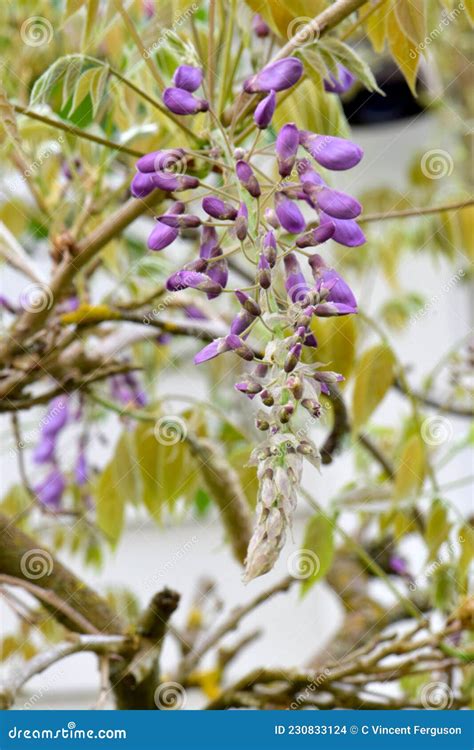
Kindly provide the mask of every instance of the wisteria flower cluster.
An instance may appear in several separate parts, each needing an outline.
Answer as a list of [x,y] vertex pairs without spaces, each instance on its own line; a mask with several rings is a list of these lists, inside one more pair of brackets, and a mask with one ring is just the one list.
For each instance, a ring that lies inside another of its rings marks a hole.
[[[257,149],[258,138],[272,124],[278,93],[295,85],[304,73],[301,61],[293,56],[272,63],[245,81],[243,92],[261,97],[254,111],[255,139],[251,149],[233,143],[233,131],[217,122],[214,139],[205,156],[215,167],[204,184],[186,170],[187,163],[201,155],[182,148],[155,151],[139,159],[131,190],[140,199],[156,188],[166,191],[172,201],[165,213],[159,216],[147,242],[151,251],[160,251],[174,243],[184,229],[200,232],[199,255],[169,277],[165,286],[172,292],[192,288],[214,299],[225,291],[233,293],[240,307],[226,334],[210,342],[194,357],[197,365],[230,351],[249,363],[247,373],[234,387],[257,405],[256,427],[267,435],[254,451],[250,460],[256,465],[260,482],[255,529],[248,551],[245,577],[247,581],[270,570],[279,554],[295,507],[304,456],[318,467],[319,451],[305,431],[297,430],[300,413],[317,419],[321,413],[320,394],[327,394],[343,376],[306,362],[305,351],[318,348],[311,324],[316,318],[357,313],[357,302],[347,283],[314,250],[330,239],[349,248],[362,245],[366,239],[357,222],[362,207],[354,197],[329,186],[319,168],[332,172],[354,168],[362,158],[362,149],[347,139],[305,131],[289,121],[280,128],[273,144]],[[202,83],[202,70],[182,65],[174,72],[173,87],[165,90],[162,102],[177,116],[207,111],[210,103],[193,95]],[[228,256],[240,250],[249,267],[249,287],[228,290]],[[327,89],[339,93],[353,82],[340,70],[338,79],[328,82]],[[274,160],[276,178],[262,170],[270,155]],[[263,352],[258,345],[257,330],[266,331],[267,342]],[[312,280],[305,275],[299,257],[307,262]],[[216,185],[214,172],[223,175],[223,184]],[[186,191],[184,200],[175,199],[174,193]]]

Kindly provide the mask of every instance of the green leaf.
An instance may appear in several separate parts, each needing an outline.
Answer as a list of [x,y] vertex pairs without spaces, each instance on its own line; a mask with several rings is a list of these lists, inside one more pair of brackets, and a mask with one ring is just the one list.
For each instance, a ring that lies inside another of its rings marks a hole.
[[400,26],[394,9],[392,7],[387,18],[387,34],[390,51],[406,80],[414,96],[416,96],[416,81],[420,55],[418,46],[408,37]]
[[384,344],[380,344],[364,352],[356,367],[352,407],[352,418],[354,431],[360,429],[381,402],[394,380],[394,374],[395,358],[390,348]]
[[135,443],[138,463],[141,474],[143,491],[142,498],[143,502],[154,520],[160,521],[164,499],[157,481],[158,473],[159,449],[159,445],[153,431],[153,425],[143,423],[138,426],[135,432]]
[[124,514],[124,498],[123,494],[117,491],[113,467],[109,464],[103,471],[101,475],[95,491],[97,522],[99,528],[114,546],[119,539],[123,528]]
[[82,41],[82,47],[84,48],[90,40],[96,21],[100,3],[100,0],[87,0],[87,4],[86,21],[84,27]]
[[424,41],[426,34],[426,9],[425,0],[396,0],[395,7],[395,13],[401,29],[410,40],[416,45]]
[[440,546],[447,540],[451,527],[448,518],[447,512],[443,502],[439,499],[435,499],[431,507],[428,517],[424,536],[426,544],[428,548],[428,560],[432,560],[437,556]]
[[426,467],[425,446],[421,438],[418,434],[413,434],[406,442],[401,453],[396,471],[394,493],[395,499],[404,499],[416,495],[423,485],[426,472]]
[[335,59],[343,65],[361,81],[369,91],[376,91],[383,96],[383,92],[378,86],[376,80],[368,64],[351,47],[335,37],[328,37],[320,41],[321,51],[326,50],[330,52]]
[[296,554],[294,560],[298,568],[298,577],[302,575],[301,592],[303,596],[317,581],[325,576],[331,566],[334,555],[334,524],[332,520],[319,511],[309,521],[306,526],[302,547]]

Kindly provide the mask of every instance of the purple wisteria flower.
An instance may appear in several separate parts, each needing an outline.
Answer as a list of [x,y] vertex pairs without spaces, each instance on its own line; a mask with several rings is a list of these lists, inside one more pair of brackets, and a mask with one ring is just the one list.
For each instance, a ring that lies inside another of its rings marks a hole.
[[244,86],[244,90],[248,93],[269,92],[273,90],[278,92],[292,87],[296,83],[297,83],[303,74],[303,65],[299,59],[294,57],[288,57],[277,61],[268,65],[256,74],[245,81]]
[[338,273],[333,269],[327,267],[320,255],[316,254],[310,257],[308,261],[311,267],[316,284],[316,289],[323,297],[323,302],[315,307],[315,314],[324,316],[333,315],[344,315],[357,313],[357,303],[354,295],[351,289]]
[[206,196],[202,201],[202,207],[207,214],[215,219],[224,220],[233,220],[237,217],[238,211],[231,204],[224,201],[220,198],[215,196]]
[[271,90],[269,94],[261,100],[261,101],[257,106],[254,113],[254,121],[259,129],[265,129],[270,125],[276,106],[276,95],[274,90]]
[[261,193],[261,189],[257,179],[250,165],[245,160],[239,160],[236,164],[236,173],[240,182],[253,198],[259,197]]
[[336,171],[349,169],[357,165],[362,158],[363,152],[360,147],[348,140],[342,138],[326,135],[320,135],[306,131],[300,131],[300,143],[320,165],[330,170]]
[[352,86],[355,80],[355,76],[344,66],[338,63],[337,70],[337,74],[330,73],[328,78],[323,81],[324,88],[328,93],[343,94],[347,92]]
[[53,468],[49,474],[39,483],[34,487],[34,491],[40,503],[49,509],[55,511],[60,509],[62,497],[66,486],[65,480],[61,472],[57,468]]
[[203,73],[202,69],[188,65],[181,65],[176,70],[173,76],[173,83],[176,88],[182,89],[192,93],[196,91],[201,86],[203,79]]
[[268,37],[270,33],[270,29],[260,14],[257,13],[253,16],[252,21],[252,28],[257,37],[262,38]]
[[163,101],[166,107],[172,112],[177,115],[188,115],[195,114],[199,112],[206,112],[209,108],[209,103],[204,99],[197,98],[191,93],[185,89],[174,87],[169,87],[163,93]]
[[282,227],[288,232],[292,234],[298,234],[304,231],[306,227],[306,223],[303,214],[295,202],[291,200],[281,193],[277,193],[275,197],[275,208],[277,216]]
[[283,177],[290,175],[296,160],[296,156],[299,144],[299,131],[294,123],[288,123],[281,128],[276,140],[275,149],[277,156],[279,173]]

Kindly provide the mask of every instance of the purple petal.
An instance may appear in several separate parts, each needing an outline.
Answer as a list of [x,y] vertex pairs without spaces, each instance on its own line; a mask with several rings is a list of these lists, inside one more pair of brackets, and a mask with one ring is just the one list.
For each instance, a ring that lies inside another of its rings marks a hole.
[[298,206],[292,201],[281,194],[277,194],[275,198],[275,208],[277,216],[283,228],[289,233],[296,234],[303,232],[306,226],[305,220]]
[[363,152],[361,148],[352,142],[342,138],[325,135],[325,136],[315,134],[308,131],[300,131],[300,143],[311,155],[316,161],[324,167],[331,170],[344,170],[349,169],[357,165],[362,158]]
[[181,65],[176,70],[173,77],[174,86],[180,89],[183,89],[189,92],[193,92],[197,90],[201,84],[203,79],[203,73],[201,69],[193,66],[185,65]]
[[255,123],[259,129],[264,129],[268,127],[271,122],[276,106],[276,95],[273,89],[257,106],[254,113],[254,119]]
[[341,219],[353,219],[360,215],[362,208],[361,204],[353,197],[340,191],[333,190],[324,186],[319,192],[317,196],[317,203],[323,211],[333,217]]
[[340,244],[350,247],[360,246],[366,242],[366,237],[355,220],[344,220],[332,218],[321,212],[321,226],[330,220],[333,223],[335,228],[332,238],[334,240]]
[[310,287],[302,271],[299,263],[296,257],[293,253],[289,253],[284,258],[285,273],[286,277],[285,283],[285,287],[292,302],[303,302],[307,297]]
[[327,220],[314,229],[302,235],[296,239],[296,245],[301,248],[316,246],[325,242],[333,236],[335,231],[335,224],[332,220]]
[[220,338],[215,340],[206,346],[195,355],[194,359],[194,363],[197,365],[202,363],[215,357],[224,352],[229,350],[229,348],[226,344],[224,339]]
[[54,438],[67,422],[69,417],[68,400],[68,396],[64,395],[65,396],[59,396],[52,400],[49,405],[48,412],[42,424],[41,430],[42,434]]
[[272,90],[281,91],[292,87],[301,77],[303,73],[303,65],[300,60],[294,57],[291,57],[282,59],[270,64],[255,75],[245,81],[244,86],[244,90],[249,93],[268,92]]
[[137,173],[132,180],[130,188],[133,196],[137,198],[143,198],[147,196],[156,189],[156,185],[153,179],[153,174],[147,174]]
[[180,115],[188,115],[206,111],[210,108],[207,101],[203,99],[199,99],[189,92],[180,88],[171,87],[166,89],[163,93],[163,102],[168,109],[175,114]]
[[259,197],[261,193],[260,186],[256,178],[250,165],[242,159],[236,162],[236,173],[239,180],[252,197]]
[[220,252],[218,235],[216,229],[212,226],[204,226],[201,233],[200,252],[200,258],[207,259],[217,256]]
[[351,87],[355,80],[355,76],[343,65],[339,64],[338,67],[337,76],[331,73],[329,74],[329,78],[323,80],[324,88],[329,93],[343,94],[348,91]]
[[181,160],[185,154],[184,150],[180,148],[169,149],[153,151],[140,158],[136,163],[136,167],[139,172],[146,173],[161,171],[174,168],[177,162]]
[[34,487],[34,490],[40,502],[47,507],[55,510],[59,509],[63,493],[65,489],[65,481],[59,470],[55,468],[50,473],[44,480]]
[[203,273],[187,270],[182,270],[173,274],[166,282],[166,286],[169,291],[177,291],[189,288],[193,288],[208,293],[220,293],[221,289],[220,285],[212,281],[208,276]]
[[212,217],[221,220],[234,220],[237,215],[237,210],[230,204],[217,197],[207,196],[202,201],[202,207],[205,212]]
[[276,140],[275,149],[277,155],[279,172],[282,177],[290,175],[294,165],[299,145],[299,131],[294,123],[288,123],[281,128]]
[[159,251],[172,244],[179,234],[179,229],[168,226],[158,221],[155,227],[149,236],[147,244],[149,249],[156,251]]
[[33,459],[34,463],[39,464],[48,463],[53,459],[55,451],[55,447],[56,443],[54,438],[46,435],[43,435],[37,444],[35,449],[33,453]]

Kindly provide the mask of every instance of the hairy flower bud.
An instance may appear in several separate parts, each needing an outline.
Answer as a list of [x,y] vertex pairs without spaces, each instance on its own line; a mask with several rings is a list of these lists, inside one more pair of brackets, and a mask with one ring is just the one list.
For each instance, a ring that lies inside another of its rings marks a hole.
[[235,294],[239,302],[245,310],[251,314],[252,316],[257,317],[261,315],[261,309],[257,302],[248,295],[247,293],[240,290],[236,290]]
[[217,197],[211,196],[206,196],[202,201],[202,207],[207,214],[214,218],[221,220],[233,220],[236,218],[238,211],[230,204]]
[[304,231],[306,224],[305,220],[300,210],[296,204],[281,193],[277,193],[275,197],[275,207],[277,216],[283,228],[288,232],[292,234],[298,234]]

